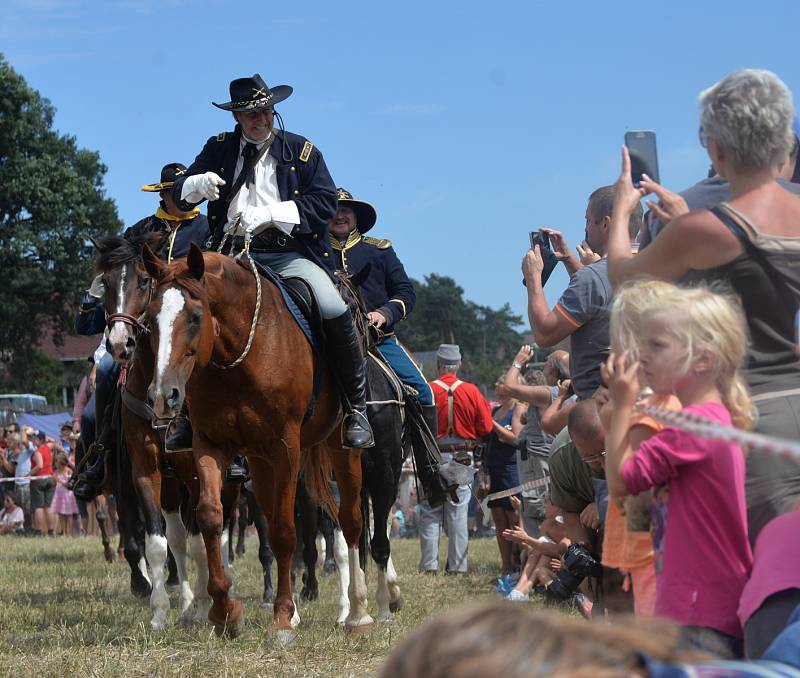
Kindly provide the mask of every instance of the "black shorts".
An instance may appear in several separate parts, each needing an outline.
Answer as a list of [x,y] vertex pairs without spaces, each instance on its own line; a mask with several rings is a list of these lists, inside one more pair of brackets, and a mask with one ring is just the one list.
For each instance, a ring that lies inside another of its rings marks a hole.
[[55,488],[55,480],[51,477],[33,479],[30,483],[31,511],[40,508],[49,509],[53,499]]

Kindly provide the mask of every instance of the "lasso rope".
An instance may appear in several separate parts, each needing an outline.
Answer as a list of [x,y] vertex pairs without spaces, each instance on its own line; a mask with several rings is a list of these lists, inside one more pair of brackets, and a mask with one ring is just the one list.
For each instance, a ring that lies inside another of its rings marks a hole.
[[[731,426],[690,413],[662,409],[641,402],[634,405],[634,411],[648,416],[662,424],[683,430],[703,439],[715,439],[738,444],[749,451],[776,455],[800,462],[800,443],[788,440],[742,430]],[[489,501],[508,497],[540,487],[546,486],[549,482],[549,477],[527,482],[512,488],[490,494],[480,504],[485,511]]]
[[[256,281],[256,287],[257,291],[256,302],[248,338],[245,347],[237,359],[228,365],[218,363],[212,359],[210,364],[219,369],[226,370],[231,369],[239,365],[248,355],[253,342],[260,313],[262,298],[262,288],[261,277],[252,258],[249,253],[250,241],[250,236],[246,233],[244,247],[240,253],[234,258],[238,259],[244,254],[247,258]],[[228,238],[229,232],[227,229],[217,251],[221,254],[223,247]],[[239,214],[234,221],[234,228],[239,220]]]

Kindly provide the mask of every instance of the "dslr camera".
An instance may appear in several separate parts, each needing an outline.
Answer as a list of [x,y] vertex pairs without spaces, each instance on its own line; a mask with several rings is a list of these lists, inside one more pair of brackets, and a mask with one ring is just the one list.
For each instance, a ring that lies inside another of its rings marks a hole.
[[564,557],[564,567],[546,589],[547,598],[551,601],[558,602],[569,600],[576,591],[581,582],[588,576],[601,576],[602,568],[600,564],[586,547],[580,544],[573,543],[568,547]]

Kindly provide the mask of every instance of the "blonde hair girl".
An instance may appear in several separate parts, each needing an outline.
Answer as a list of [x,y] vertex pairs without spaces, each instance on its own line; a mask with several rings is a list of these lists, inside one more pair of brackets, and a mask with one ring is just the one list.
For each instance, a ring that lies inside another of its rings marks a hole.
[[639,374],[656,395],[676,395],[686,414],[728,425],[753,426],[753,407],[737,371],[744,359],[748,340],[740,308],[727,297],[705,288],[683,289],[665,283],[637,282],[622,290],[612,315],[615,328],[623,327],[637,317],[638,332],[626,340],[635,344],[639,361],[631,361],[629,353],[612,354],[601,370],[612,404],[606,439],[606,477],[610,493],[617,496],[640,493],[655,486],[668,484],[668,499],[654,502],[654,549],[657,575],[656,616],[667,617],[683,625],[685,634],[701,646],[709,644],[724,648],[733,656],[740,652],[742,632],[736,609],[753,560],[747,536],[744,454],[738,444],[695,436],[690,431],[668,426],[633,448],[630,433],[634,405],[640,390]]

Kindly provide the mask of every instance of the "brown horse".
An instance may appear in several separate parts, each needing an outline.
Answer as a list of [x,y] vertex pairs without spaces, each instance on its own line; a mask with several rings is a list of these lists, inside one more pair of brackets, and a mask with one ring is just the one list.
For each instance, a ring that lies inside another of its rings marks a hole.
[[166,266],[146,246],[143,265],[157,283],[147,314],[151,347],[157,361],[154,377],[148,391],[148,399],[158,417],[176,417],[186,400],[193,425],[193,453],[201,487],[196,517],[205,542],[209,574],[208,589],[213,601],[208,617],[219,633],[237,634],[242,615],[241,601],[228,598],[229,582],[222,568],[220,537],[224,524],[218,495],[223,471],[236,453],[248,458],[254,491],[269,524],[270,541],[277,560],[278,579],[274,605],[274,625],[281,639],[299,621],[291,593],[291,563],[295,545],[294,504],[302,450],[305,454],[305,477],[308,488],[333,514],[336,510],[327,486],[328,472],[331,465],[338,481],[341,499],[338,517],[346,540],[352,576],[348,593],[352,604],[345,625],[353,629],[368,627],[373,621],[366,611],[366,588],[357,553],[362,524],[359,498],[361,487],[360,450],[342,449],[340,433],[342,415],[340,401],[329,370],[325,369],[312,414],[305,417],[312,396],[315,355],[273,284],[261,283],[246,263],[213,253],[204,253],[193,245],[186,260]]

